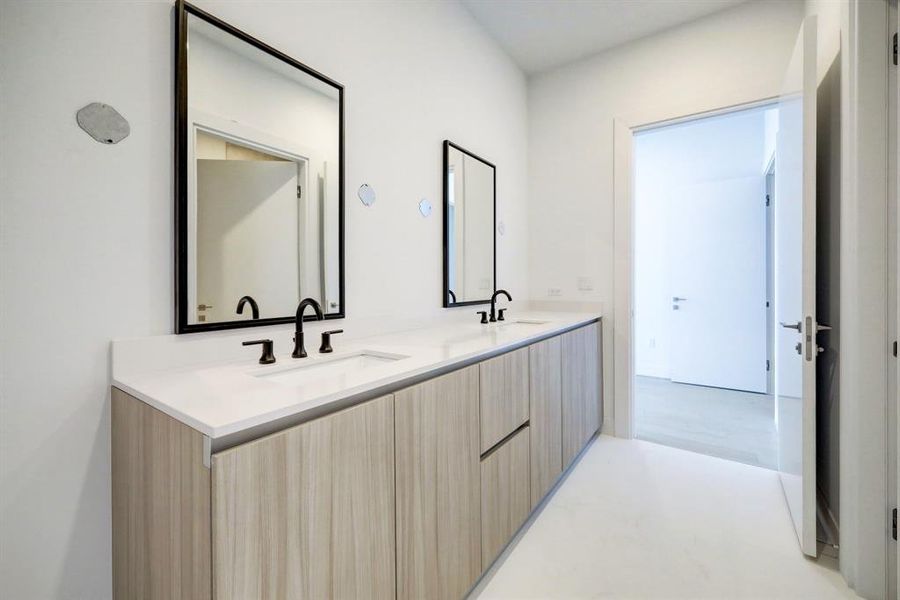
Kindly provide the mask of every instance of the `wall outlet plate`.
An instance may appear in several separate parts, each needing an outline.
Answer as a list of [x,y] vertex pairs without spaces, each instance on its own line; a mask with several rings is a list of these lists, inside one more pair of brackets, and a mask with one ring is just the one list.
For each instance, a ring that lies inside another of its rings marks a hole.
[[548,296],[551,297],[558,297],[562,295],[561,289],[559,288],[549,288],[548,291]]

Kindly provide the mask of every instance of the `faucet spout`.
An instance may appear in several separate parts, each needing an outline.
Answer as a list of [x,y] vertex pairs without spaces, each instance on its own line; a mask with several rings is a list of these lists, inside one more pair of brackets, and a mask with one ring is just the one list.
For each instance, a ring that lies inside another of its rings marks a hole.
[[307,307],[312,307],[317,320],[323,320],[324,316],[320,305],[314,298],[304,298],[299,304],[297,308],[295,322],[295,334],[294,338],[295,346],[291,356],[294,358],[303,358],[307,356],[304,344],[303,321],[303,316]]
[[[501,295],[505,296],[508,301],[512,301],[510,294],[506,290],[498,289],[492,294],[491,299],[490,322],[497,322],[496,309],[496,305],[497,297]],[[502,319],[502,315],[501,313],[501,321]]]
[[239,301],[236,310],[236,314],[242,314],[245,305],[249,303],[251,310],[253,320],[259,320],[259,308],[257,303],[250,295],[244,295]]

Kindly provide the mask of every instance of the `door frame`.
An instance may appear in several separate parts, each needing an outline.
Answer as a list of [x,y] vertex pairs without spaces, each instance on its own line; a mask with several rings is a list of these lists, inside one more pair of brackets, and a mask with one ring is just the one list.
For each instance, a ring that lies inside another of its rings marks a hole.
[[[896,66],[891,68],[889,63],[889,108],[888,175],[890,179],[888,202],[894,218],[890,221],[888,241],[893,248],[892,262],[888,272],[888,288],[893,294],[893,301],[890,311],[890,339],[896,345],[900,331],[900,164],[900,70]],[[888,508],[896,507],[900,501],[900,361],[895,355],[893,369],[888,368],[888,386],[889,410],[893,411],[888,441],[889,465],[893,461],[893,469],[889,470],[889,480],[887,504]],[[896,544],[889,541],[887,554],[888,594],[896,597],[900,588],[900,554]],[[900,31],[900,10],[897,0],[890,0],[889,5],[890,26],[896,36]]]
[[774,222],[771,199],[774,194],[775,160],[775,151],[773,150],[765,170],[766,208],[766,352],[767,356],[766,389],[766,394],[773,395],[775,390],[774,381],[774,353],[775,337],[774,333],[775,325],[773,306],[774,302]]
[[629,439],[634,437],[634,232],[634,167],[633,163],[634,145],[634,134],[645,130],[743,111],[777,104],[777,96],[767,96],[748,101],[737,98],[730,104],[681,110],[653,110],[614,119],[613,147],[614,237],[614,287],[612,319],[613,325],[613,356],[614,422],[612,430],[615,436]]
[[[187,323],[191,324],[191,316],[197,307],[197,212],[198,208],[197,145],[197,133],[212,135],[245,147],[293,162],[297,165],[297,182],[307,193],[300,201],[298,209],[298,230],[301,235],[308,233],[306,209],[308,194],[311,187],[309,179],[310,165],[316,153],[302,145],[190,106],[188,122],[187,165],[187,215],[188,241],[195,240],[193,244],[187,243],[187,272],[195,275],[187,279]],[[298,285],[302,287],[307,268],[302,257],[298,262]],[[326,289],[322,286],[322,298]],[[319,255],[320,262],[325,258]],[[302,297],[298,288],[298,297]]]
[[889,441],[887,383],[891,346],[887,331],[889,319],[888,292],[888,128],[888,74],[890,69],[888,1],[848,0],[844,7],[841,49],[841,258],[840,457],[840,570],[849,585],[863,598],[887,597],[891,535],[891,495],[888,487]]

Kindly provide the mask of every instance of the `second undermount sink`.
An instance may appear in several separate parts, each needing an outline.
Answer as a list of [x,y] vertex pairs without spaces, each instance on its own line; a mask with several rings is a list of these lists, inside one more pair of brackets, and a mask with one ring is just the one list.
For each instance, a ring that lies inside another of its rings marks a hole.
[[299,359],[298,364],[276,367],[251,374],[259,378],[285,385],[301,385],[324,379],[343,376],[365,370],[389,364],[409,357],[404,355],[371,350],[362,350],[350,353],[322,358]]
[[519,325],[544,325],[550,322],[545,320],[527,319],[517,319],[500,323],[500,326]]

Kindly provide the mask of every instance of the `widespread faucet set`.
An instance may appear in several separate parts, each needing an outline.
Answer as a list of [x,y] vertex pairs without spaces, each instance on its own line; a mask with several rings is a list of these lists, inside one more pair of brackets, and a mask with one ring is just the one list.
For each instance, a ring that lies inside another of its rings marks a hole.
[[[314,298],[305,298],[299,302],[296,312],[295,323],[294,347],[292,355],[295,359],[308,357],[304,342],[303,319],[305,310],[311,306],[317,320],[323,320],[324,316],[320,304]],[[506,308],[496,309],[497,296],[504,295],[508,301],[512,301],[511,295],[505,290],[499,288],[491,295],[489,316],[487,311],[478,311],[482,324],[504,321]],[[262,339],[242,342],[243,346],[262,345],[262,354],[259,360],[259,364],[271,364],[277,361],[274,355],[274,342],[270,339]],[[334,351],[331,345],[331,335],[343,333],[343,329],[337,329],[322,332],[319,353],[330,353]],[[245,303],[250,304],[254,319],[258,318],[258,308],[255,301],[246,295],[239,303],[237,312],[240,313]]]
[[[304,358],[308,356],[304,343],[303,318],[305,310],[310,306],[313,310],[317,320],[323,320],[324,316],[320,305],[315,299],[306,298],[301,300],[296,310],[293,358]],[[259,364],[271,364],[277,361],[274,356],[274,342],[270,339],[244,341],[242,345],[246,346],[260,344],[263,348],[262,354],[259,360]],[[343,333],[342,328],[328,331],[322,332],[319,352],[324,354],[334,352],[331,343],[331,335]]]
[[475,314],[481,315],[481,323],[484,324],[505,320],[504,312],[508,309],[504,308],[499,309],[499,314],[497,313],[496,306],[497,297],[500,295],[504,295],[508,301],[513,301],[510,295],[506,290],[498,289],[492,294],[490,302],[491,306],[490,311],[490,317],[489,319],[487,311],[479,311]]

